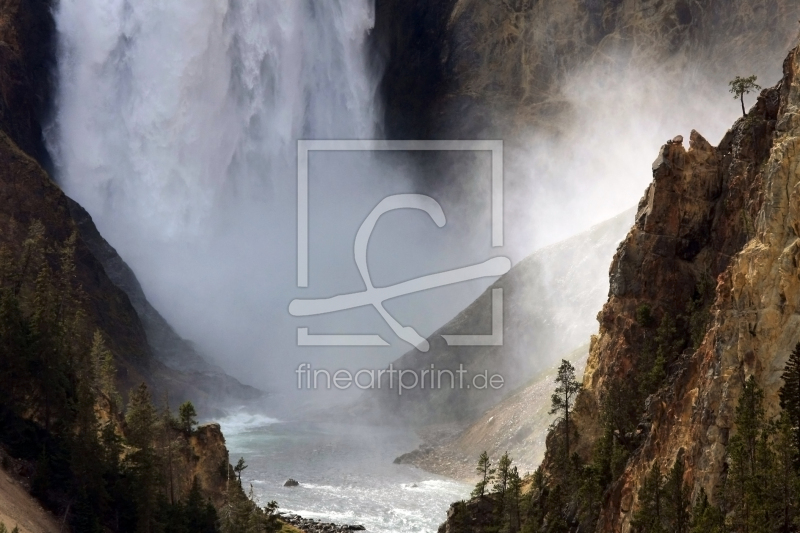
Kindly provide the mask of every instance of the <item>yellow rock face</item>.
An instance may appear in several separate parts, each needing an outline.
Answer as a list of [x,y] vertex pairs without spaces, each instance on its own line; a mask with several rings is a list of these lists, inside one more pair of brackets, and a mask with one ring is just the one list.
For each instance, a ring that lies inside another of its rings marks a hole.
[[737,431],[733,424],[734,412],[744,381],[752,374],[765,392],[768,416],[777,414],[781,373],[791,351],[800,338],[800,79],[800,50],[795,49],[784,63],[784,79],[778,87],[764,91],[749,115],[737,122],[718,147],[712,147],[694,131],[687,152],[678,141],[666,144],[654,165],[654,179],[639,206],[636,223],[618,251],[611,268],[611,295],[599,316],[600,332],[593,340],[584,380],[586,391],[578,403],[575,419],[581,438],[575,449],[587,459],[599,431],[596,409],[604,392],[613,381],[636,373],[643,331],[635,322],[635,309],[645,302],[657,312],[679,314],[689,293],[703,276],[714,277],[716,288],[707,329],[699,349],[687,348],[672,368],[667,385],[647,400],[647,413],[651,426],[620,480],[613,486],[600,519],[600,531],[628,531],[640,485],[655,460],[665,470],[671,466],[680,450],[684,450],[687,469],[685,479],[697,492],[702,486],[713,500],[719,488],[729,436]]

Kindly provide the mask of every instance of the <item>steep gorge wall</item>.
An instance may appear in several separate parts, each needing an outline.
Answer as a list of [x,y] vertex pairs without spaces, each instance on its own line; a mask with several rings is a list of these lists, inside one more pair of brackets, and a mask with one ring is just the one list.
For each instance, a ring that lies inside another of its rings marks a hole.
[[46,167],[50,162],[42,137],[42,122],[51,109],[52,75],[55,63],[55,24],[51,15],[52,0],[0,0],[0,88],[0,129],[6,132],[19,147]]
[[734,75],[761,72],[763,67],[790,49],[797,31],[800,6],[790,0],[442,0],[377,0],[374,45],[385,69],[381,85],[387,133],[393,138],[470,137],[477,135],[512,134],[521,128],[557,129],[570,107],[562,93],[568,76],[584,65],[608,65],[607,76],[619,75],[620,69],[640,67],[647,76],[653,74],[685,76],[689,72],[700,72],[712,78],[719,76],[725,81]]
[[800,49],[793,50],[784,64],[784,78],[778,87],[764,91],[746,117],[739,120],[716,148],[693,131],[688,152],[678,141],[664,145],[653,167],[653,180],[639,206],[635,224],[618,250],[610,269],[610,296],[599,316],[601,330],[593,339],[584,379],[585,390],[576,405],[575,421],[580,437],[575,449],[587,460],[600,430],[597,414],[602,396],[621,379],[641,378],[646,331],[637,320],[637,309],[647,303],[659,319],[665,314],[682,315],[703,279],[713,279],[715,288],[708,324],[698,349],[689,345],[669,367],[667,383],[646,401],[645,408],[649,427],[621,476],[606,495],[598,531],[629,531],[638,490],[654,460],[666,471],[683,449],[687,468],[685,480],[697,492],[702,486],[714,500],[724,477],[727,441],[734,431],[733,414],[745,379],[752,375],[765,392],[768,415],[777,413],[780,376],[791,349],[800,338],[800,113]]

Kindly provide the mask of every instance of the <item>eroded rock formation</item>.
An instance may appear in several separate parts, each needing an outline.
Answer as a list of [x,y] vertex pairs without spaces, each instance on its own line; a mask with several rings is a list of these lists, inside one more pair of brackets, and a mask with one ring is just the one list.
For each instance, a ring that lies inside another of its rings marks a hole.
[[711,146],[698,132],[692,132],[688,150],[679,142],[666,143],[653,166],[653,180],[640,203],[634,226],[619,248],[610,269],[610,297],[598,317],[601,329],[592,341],[584,382],[585,390],[576,407],[575,421],[581,438],[576,449],[586,459],[601,430],[597,415],[602,396],[621,379],[641,378],[647,332],[636,312],[647,304],[658,321],[665,315],[686,316],[688,303],[698,300],[698,289],[707,279],[713,280],[712,304],[694,345],[687,340],[682,353],[669,364],[666,383],[645,401],[645,410],[649,428],[621,476],[606,495],[598,527],[599,531],[629,531],[638,490],[654,460],[666,470],[683,449],[687,467],[685,481],[697,492],[702,487],[714,500],[724,478],[727,440],[736,429],[733,423],[735,407],[745,379],[752,375],[764,391],[769,415],[777,413],[781,372],[794,344],[800,339],[800,267],[800,78],[800,49],[793,50],[784,64],[784,78],[777,87],[763,91],[747,116],[737,121],[717,147]]

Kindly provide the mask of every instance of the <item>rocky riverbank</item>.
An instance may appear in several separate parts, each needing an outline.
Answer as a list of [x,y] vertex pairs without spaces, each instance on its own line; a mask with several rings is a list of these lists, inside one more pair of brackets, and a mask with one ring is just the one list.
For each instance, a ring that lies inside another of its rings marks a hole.
[[[480,453],[486,450],[494,460],[508,451],[521,473],[533,472],[541,462],[545,449],[545,439],[553,418],[549,413],[551,395],[555,387],[556,368],[551,368],[539,374],[518,390],[466,427],[451,424],[430,425],[417,430],[424,443],[417,448],[394,459],[396,464],[410,464],[430,472],[468,483],[476,483],[475,466]],[[580,373],[585,366],[588,349],[587,344],[564,356],[573,363]]]
[[282,515],[280,519],[284,522],[301,530],[305,533],[343,533],[353,531],[367,531],[363,525],[353,525],[329,523],[321,522],[310,519],[304,518],[298,515],[290,514],[292,515]]

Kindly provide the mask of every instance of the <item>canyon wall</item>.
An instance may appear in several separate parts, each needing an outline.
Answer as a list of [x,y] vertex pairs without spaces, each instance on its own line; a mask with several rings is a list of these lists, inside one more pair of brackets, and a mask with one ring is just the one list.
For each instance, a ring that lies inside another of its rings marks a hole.
[[773,65],[775,54],[783,55],[793,46],[800,10],[793,0],[516,0],[498,1],[468,0],[377,0],[373,45],[384,71],[381,85],[387,134],[393,138],[468,137],[483,135],[512,135],[522,129],[545,129],[558,131],[570,107],[562,92],[569,75],[585,65],[607,65],[606,76],[614,77],[627,68],[640,68],[643,75],[660,75],[688,78],[700,73],[711,78],[721,77],[723,83],[736,74],[762,73],[765,65]]
[[800,157],[798,153],[800,93],[800,50],[794,49],[784,64],[784,78],[777,87],[764,90],[747,116],[737,122],[717,147],[712,146],[698,133],[693,131],[687,151],[679,140],[663,146],[653,166],[653,180],[640,203],[635,223],[611,264],[609,298],[599,315],[600,331],[593,339],[583,381],[585,389],[576,405],[575,421],[580,437],[575,449],[587,460],[602,429],[597,415],[603,396],[623,380],[638,380],[644,375],[642,360],[648,332],[639,314],[644,305],[653,311],[656,322],[666,316],[685,317],[692,301],[699,301],[702,284],[713,281],[709,313],[695,333],[696,347],[688,338],[668,368],[666,382],[646,400],[642,439],[620,477],[605,496],[598,531],[629,531],[638,491],[654,461],[666,471],[682,451],[686,464],[685,480],[696,494],[703,487],[713,501],[718,498],[726,467],[726,444],[735,431],[734,412],[745,380],[752,375],[764,392],[768,416],[777,414],[780,376],[793,346],[800,340],[800,238]]

